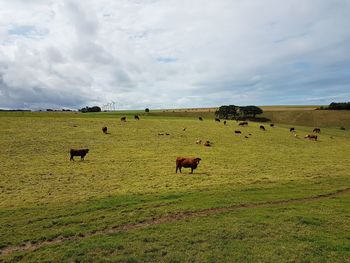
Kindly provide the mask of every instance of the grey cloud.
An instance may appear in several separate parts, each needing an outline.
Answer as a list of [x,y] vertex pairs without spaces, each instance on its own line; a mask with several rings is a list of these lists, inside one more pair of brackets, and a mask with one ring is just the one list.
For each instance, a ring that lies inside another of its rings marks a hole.
[[38,105],[79,107],[94,103],[103,104],[108,101],[118,100],[121,108],[170,107],[211,106],[223,104],[265,104],[288,103],[297,104],[307,101],[315,103],[324,102],[341,94],[349,99],[350,48],[348,44],[350,39],[350,2],[345,0],[330,1],[324,0],[305,0],[229,1],[172,0],[156,1],[105,0],[23,1],[0,1],[0,73],[2,77],[0,92],[0,107],[38,107]]

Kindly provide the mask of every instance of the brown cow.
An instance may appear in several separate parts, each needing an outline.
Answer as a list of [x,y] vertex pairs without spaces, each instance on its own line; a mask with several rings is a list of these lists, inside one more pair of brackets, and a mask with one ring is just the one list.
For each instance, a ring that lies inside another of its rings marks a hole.
[[317,141],[318,136],[317,135],[309,134],[304,137],[304,138]]
[[74,158],[72,157],[76,156],[80,156],[82,161],[83,159],[84,161],[84,158],[89,151],[89,149],[70,149],[70,160],[73,160],[74,162]]
[[313,131],[315,133],[320,133],[321,129],[320,131],[320,128],[314,128]]
[[181,167],[190,168],[191,168],[191,174],[192,174],[194,169],[196,169],[201,159],[202,158],[193,158],[177,157],[176,162],[176,174],[178,170],[182,173],[181,169],[183,168]]
[[121,117],[121,121],[127,122],[126,121],[126,117]]
[[104,134],[107,134],[107,127],[103,127],[102,130]]

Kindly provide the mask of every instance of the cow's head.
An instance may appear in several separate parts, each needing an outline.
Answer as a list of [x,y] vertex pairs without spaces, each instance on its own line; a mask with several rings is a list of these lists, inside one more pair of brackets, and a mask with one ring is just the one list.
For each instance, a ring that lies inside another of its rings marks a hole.
[[200,164],[199,163],[201,159],[202,158],[195,158],[194,160],[196,164]]

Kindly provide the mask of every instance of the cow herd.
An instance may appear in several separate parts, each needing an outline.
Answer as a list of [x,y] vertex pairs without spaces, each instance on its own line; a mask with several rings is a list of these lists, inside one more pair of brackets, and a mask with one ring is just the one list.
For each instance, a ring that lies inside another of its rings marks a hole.
[[[176,157],[176,174],[179,170],[181,174],[181,168],[191,168],[191,174],[196,169],[201,159],[202,158]],[[74,161],[74,156],[80,156],[82,161],[89,151],[89,149],[70,149],[70,160]],[[318,136],[314,133],[320,134],[321,130],[320,128],[314,128],[312,132],[315,134],[308,134],[303,138],[307,139],[317,141]],[[237,126],[244,127],[248,126],[248,121],[241,121]],[[298,136],[294,127],[290,127],[289,131],[294,134],[295,137],[299,137]],[[103,134],[108,134],[108,128],[106,126],[102,127]],[[209,147],[213,144],[209,141],[207,139],[203,145]],[[259,128],[262,131],[266,131],[265,125],[260,125]],[[127,118],[125,116],[120,118],[121,122],[126,122]],[[196,140],[196,144],[202,144],[202,140],[197,138]],[[234,133],[239,135],[243,133],[239,130],[235,130]],[[134,120],[140,120],[140,117],[138,115],[134,115]],[[157,135],[169,135],[171,134],[161,132]],[[220,118],[214,118],[215,122],[221,122]],[[272,122],[269,127],[274,128],[275,126]],[[199,121],[203,121],[203,117],[198,117]],[[341,126],[340,130],[345,130],[345,128]],[[227,121],[222,122],[226,125]],[[183,131],[186,131],[186,128],[183,128]],[[249,136],[253,136],[250,132]],[[246,138],[250,138],[247,136],[243,136]]]

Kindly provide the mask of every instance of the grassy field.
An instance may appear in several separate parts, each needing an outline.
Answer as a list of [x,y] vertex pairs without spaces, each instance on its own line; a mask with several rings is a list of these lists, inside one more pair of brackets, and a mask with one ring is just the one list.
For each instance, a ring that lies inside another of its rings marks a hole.
[[[314,127],[331,127],[338,128],[342,126],[346,126],[350,128],[350,111],[319,110],[315,110],[316,106],[262,106],[264,113],[257,117],[262,117],[270,120],[270,122],[284,124],[305,126]],[[163,110],[159,110],[149,113],[149,116],[158,117],[198,117],[200,116],[207,119],[211,119],[215,118],[215,111],[214,107],[209,109],[197,109]]]
[[[209,119],[199,122],[195,115],[169,116],[161,112],[142,115],[140,121],[129,119],[124,123],[119,120],[121,115],[133,116],[134,111],[119,113],[82,114],[78,113],[0,113],[0,261],[48,262],[83,261],[146,262],[350,262],[350,146],[350,132],[332,126],[323,128],[317,142],[305,140],[303,136],[311,131],[313,127],[295,126],[299,138],[292,135],[287,124],[278,124],[264,132],[259,130],[259,123],[250,123],[249,127],[239,128],[235,121],[229,121],[227,126]],[[203,158],[193,175],[185,168],[182,174],[175,174],[175,160],[177,156],[190,156]],[[84,161],[70,161],[68,152],[71,147],[91,149]],[[197,138],[214,142],[212,148],[195,144]],[[106,135],[100,130],[104,126],[108,126],[110,134]],[[158,136],[158,132],[169,132],[170,136]],[[235,129],[240,129],[244,134],[234,135]],[[349,128],[350,121],[342,124]]]

